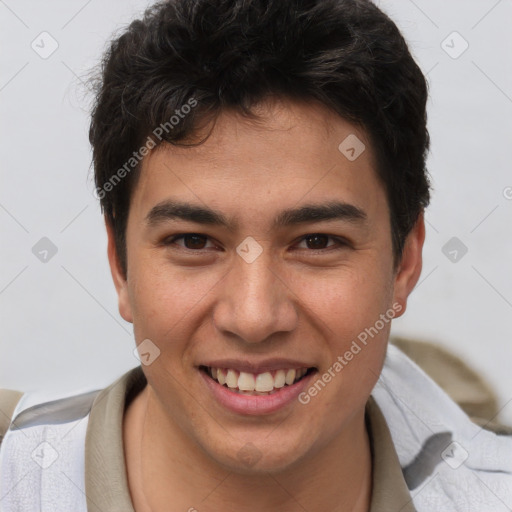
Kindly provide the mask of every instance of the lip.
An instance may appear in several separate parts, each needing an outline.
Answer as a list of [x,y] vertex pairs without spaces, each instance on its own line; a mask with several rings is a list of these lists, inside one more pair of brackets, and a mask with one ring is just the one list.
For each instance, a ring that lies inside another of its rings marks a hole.
[[290,369],[307,368],[314,367],[309,363],[302,361],[280,358],[273,358],[258,362],[257,362],[240,359],[232,359],[212,360],[202,363],[197,366],[205,366],[215,368],[232,369],[244,372],[257,374],[282,369]]
[[209,391],[220,405],[233,412],[246,415],[259,415],[270,414],[282,409],[296,401],[301,392],[310,385],[310,381],[317,375],[318,369],[306,375],[299,381],[289,386],[285,386],[278,391],[270,395],[244,395],[231,391],[226,387],[221,385],[210,377],[205,372],[198,368],[199,373]]

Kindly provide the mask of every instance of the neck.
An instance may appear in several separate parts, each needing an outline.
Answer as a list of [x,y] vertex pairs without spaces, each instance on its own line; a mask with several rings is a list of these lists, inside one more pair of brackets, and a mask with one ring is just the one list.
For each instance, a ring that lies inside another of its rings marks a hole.
[[[364,420],[364,409],[354,417],[343,431],[313,454],[293,464],[285,470],[275,473],[270,472],[243,474],[232,471],[218,464],[210,457],[184,432],[161,412],[147,385],[126,411],[123,427],[129,486],[136,512],[158,512],[239,510],[259,512],[263,510],[279,510],[283,512],[292,512],[298,509],[360,512],[367,512],[370,506],[372,477],[371,470],[371,451]],[[169,503],[173,504],[173,509],[169,509]]]

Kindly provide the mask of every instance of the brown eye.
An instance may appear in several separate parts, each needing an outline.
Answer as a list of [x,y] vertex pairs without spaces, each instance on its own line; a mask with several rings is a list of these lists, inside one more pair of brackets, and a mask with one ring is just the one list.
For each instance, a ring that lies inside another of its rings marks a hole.
[[166,245],[170,245],[175,244],[177,240],[183,240],[183,244],[177,244],[187,249],[192,250],[200,250],[206,248],[206,244],[208,243],[208,236],[194,233],[188,233],[175,236],[165,242]]
[[326,247],[330,237],[328,235],[320,234],[313,234],[305,237],[306,243],[309,249],[322,249]]
[[193,235],[185,235],[184,238],[185,246],[190,249],[203,249],[206,242],[206,237],[199,235],[191,234]]
[[[340,238],[321,233],[314,233],[303,236],[299,243],[299,248],[301,249],[314,251],[316,250],[325,252],[340,249],[344,249],[351,244],[342,238]],[[331,243],[328,243],[330,239]]]

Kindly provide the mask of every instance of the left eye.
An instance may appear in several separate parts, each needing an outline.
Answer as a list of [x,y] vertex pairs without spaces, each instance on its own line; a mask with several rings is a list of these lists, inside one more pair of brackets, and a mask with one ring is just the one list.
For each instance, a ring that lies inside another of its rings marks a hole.
[[[339,239],[325,234],[319,233],[309,234],[303,237],[300,243],[306,242],[306,248],[314,250],[321,250],[330,247],[333,245],[343,245],[343,242]],[[329,239],[334,241],[334,244],[325,246],[328,242]]]

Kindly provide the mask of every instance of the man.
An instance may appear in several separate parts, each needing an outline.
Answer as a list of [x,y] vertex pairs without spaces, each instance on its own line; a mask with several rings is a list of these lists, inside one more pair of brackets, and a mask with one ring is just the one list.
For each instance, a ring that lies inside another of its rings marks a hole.
[[407,298],[420,277],[425,232],[423,214],[430,198],[425,159],[429,144],[425,110],[428,89],[395,24],[368,0],[300,2],[289,0],[248,1],[176,0],[157,3],[113,42],[104,59],[90,131],[98,196],[105,214],[109,261],[123,319],[132,322],[142,364],[104,390],[41,404],[23,396],[17,406],[11,398],[12,419],[0,452],[2,510],[185,511],[388,511],[509,510],[512,505],[512,438],[481,429],[420,369],[388,340],[392,319],[405,313]]

